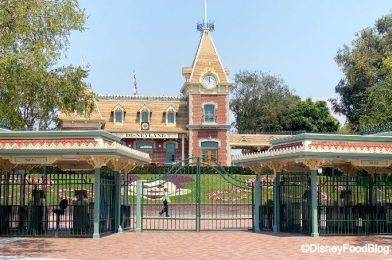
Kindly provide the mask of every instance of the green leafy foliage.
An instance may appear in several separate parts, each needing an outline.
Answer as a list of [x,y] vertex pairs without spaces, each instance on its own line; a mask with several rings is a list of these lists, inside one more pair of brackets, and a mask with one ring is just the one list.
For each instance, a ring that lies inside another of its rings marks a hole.
[[83,81],[87,75],[87,70],[73,66],[55,67],[68,45],[68,41],[71,31],[84,31],[85,14],[78,6],[78,0],[66,0],[48,1],[26,0],[22,1],[6,0],[0,2],[0,118],[10,123],[13,128],[32,129],[47,129],[56,125],[59,111],[69,112],[90,113],[93,107],[93,94],[87,90]]
[[350,47],[346,45],[339,51],[335,59],[345,76],[338,84],[335,89],[340,98],[331,100],[335,112],[345,115],[348,121],[348,125],[352,130],[357,131],[361,128],[371,125],[387,123],[391,121],[392,101],[391,95],[392,89],[391,81],[392,69],[392,14],[379,18],[373,28],[368,28],[364,29],[357,34]]
[[231,100],[230,107],[234,114],[236,119],[235,126],[239,132],[267,132],[290,131],[323,132],[333,132],[337,131],[339,127],[339,123],[331,114],[325,101],[318,101],[314,102],[309,98],[303,101],[290,90],[283,80],[275,76],[260,72],[254,72],[244,71],[236,74],[233,94],[235,95]]
[[230,107],[234,114],[235,118],[235,126],[240,133],[246,131],[255,132],[269,132],[290,130],[290,123],[289,116],[299,98],[293,94],[283,80],[278,77],[261,72],[256,72],[243,71],[235,74],[235,81],[233,91],[233,97],[230,102]]
[[298,101],[297,105],[290,115],[291,127],[292,131],[321,132],[336,132],[339,128],[339,123],[331,114],[326,102],[324,101],[318,101],[314,102],[309,98],[304,101]]

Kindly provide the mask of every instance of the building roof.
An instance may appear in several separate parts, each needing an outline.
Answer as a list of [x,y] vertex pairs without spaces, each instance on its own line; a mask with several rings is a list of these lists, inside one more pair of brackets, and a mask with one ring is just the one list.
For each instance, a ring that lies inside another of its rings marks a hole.
[[[150,113],[150,120],[149,131],[162,132],[181,132],[186,131],[186,127],[188,123],[188,107],[186,99],[182,97],[135,97],[121,98],[117,99],[112,96],[97,96],[97,103],[105,123],[105,130],[112,132],[126,132],[139,131],[141,130],[140,121],[140,110],[143,108],[147,108]],[[112,111],[114,107],[118,105],[119,103],[124,109],[125,115],[123,124],[114,124]],[[176,113],[176,124],[166,124],[166,120],[165,116],[167,111],[171,107]]]
[[88,117],[84,115],[76,113],[68,113],[60,112],[59,117],[60,120],[77,121],[84,121],[87,119],[90,121],[103,122],[103,119],[98,106],[96,102],[96,99],[94,99],[94,107],[90,115],[88,115]]
[[202,75],[207,72],[206,69],[215,73],[218,77],[218,81],[221,83],[229,83],[228,77],[220,59],[214,43],[211,36],[211,32],[208,30],[203,30],[201,39],[200,40],[197,52],[193,62],[192,68],[192,72],[190,78],[190,83],[199,83]]
[[263,134],[262,134],[231,134],[230,137],[230,144],[232,148],[259,148],[260,150],[264,150],[270,147],[271,145],[271,140],[287,137],[286,135]]
[[[92,115],[99,115],[99,121],[100,125],[96,124],[96,128],[103,126],[106,131],[113,132],[126,132],[139,131],[141,130],[140,119],[140,112],[142,108],[147,108],[150,112],[150,120],[149,131],[160,132],[186,132],[188,121],[188,105],[186,97],[180,96],[129,96],[101,95],[95,97],[96,108]],[[67,115],[63,114],[59,118],[63,121],[63,129],[75,128],[75,122],[89,122],[94,121],[93,119],[81,116]],[[124,122],[119,124],[114,122],[113,117],[114,117],[113,110],[120,107],[124,112]],[[176,124],[166,124],[166,120],[165,116],[168,109],[170,108],[176,112]]]
[[[202,76],[206,73],[212,73],[216,75],[218,79],[219,84],[226,85],[230,85],[228,77],[229,69],[223,67],[222,63],[219,56],[209,30],[203,30],[196,54],[193,61],[192,67],[183,67],[183,74],[186,78],[186,84],[199,84]],[[185,84],[180,92],[186,93]]]
[[0,132],[0,164],[8,166],[12,168],[18,165],[53,165],[60,164],[69,168],[82,168],[88,164],[91,168],[111,165],[115,170],[121,170],[127,167],[133,167],[139,164],[147,163],[151,160],[148,154],[132,149],[122,144],[120,139],[114,135],[104,131],[22,131]]
[[276,170],[300,170],[299,165],[304,166],[301,171],[327,166],[335,166],[347,171],[355,167],[361,168],[370,172],[382,170],[391,171],[392,157],[392,136],[366,136],[344,135],[316,134],[301,134],[284,138],[272,140],[272,145],[268,151],[241,155],[233,156],[232,161],[233,164],[253,167],[260,169],[270,168]]

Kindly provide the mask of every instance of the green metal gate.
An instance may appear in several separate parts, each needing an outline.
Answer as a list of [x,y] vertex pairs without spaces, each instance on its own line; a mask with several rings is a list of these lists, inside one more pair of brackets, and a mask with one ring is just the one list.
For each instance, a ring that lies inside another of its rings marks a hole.
[[280,231],[285,232],[290,232],[311,233],[311,213],[310,209],[311,205],[310,176],[307,174],[291,174],[289,173],[280,175],[279,195],[280,207]]
[[129,230],[131,231],[135,229],[136,205],[136,197],[131,195],[131,191],[136,191],[136,185],[133,181],[133,174],[130,173],[122,175],[120,197],[120,224],[121,228],[125,231]]
[[99,231],[102,235],[115,232],[115,220],[114,222],[115,214],[115,202],[116,204],[115,197],[115,175],[116,173],[105,167],[102,170],[100,178],[100,202]]
[[[189,159],[172,166],[165,174],[159,175],[146,175],[147,179],[142,180],[142,207],[141,230],[193,230],[197,231],[204,230],[248,230],[253,228],[253,183],[255,176],[251,174],[237,173],[231,173],[225,168],[215,163],[212,165],[207,162],[203,162],[198,158]],[[168,215],[163,211],[164,207],[162,199],[165,187],[169,195]],[[137,192],[131,191],[134,195]]]
[[260,205],[259,210],[260,214],[259,217],[259,221],[260,229],[266,231],[272,231],[273,227],[274,209],[274,191],[273,187],[274,177],[273,175],[270,175],[266,174],[268,175],[261,175],[260,182]]

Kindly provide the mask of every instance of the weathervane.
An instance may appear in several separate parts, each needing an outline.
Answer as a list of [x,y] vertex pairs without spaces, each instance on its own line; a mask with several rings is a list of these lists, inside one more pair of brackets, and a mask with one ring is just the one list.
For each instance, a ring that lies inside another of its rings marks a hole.
[[207,0],[205,0],[204,2],[205,7],[204,12],[204,19],[202,23],[198,23],[197,26],[197,30],[201,32],[206,31],[204,30],[210,31],[214,31],[214,23],[212,22],[208,22],[207,19]]

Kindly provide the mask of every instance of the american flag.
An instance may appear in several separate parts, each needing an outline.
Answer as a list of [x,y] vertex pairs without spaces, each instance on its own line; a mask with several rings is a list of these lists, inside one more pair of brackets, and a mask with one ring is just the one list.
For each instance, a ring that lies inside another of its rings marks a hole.
[[138,95],[137,82],[135,72],[133,72],[134,84],[134,91],[133,95],[135,96]]

